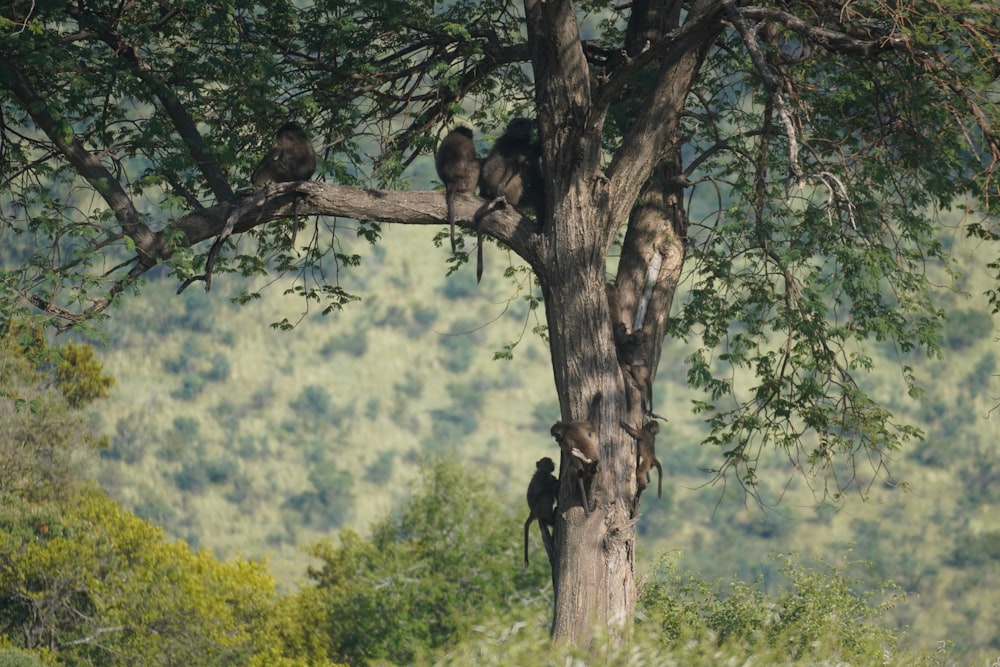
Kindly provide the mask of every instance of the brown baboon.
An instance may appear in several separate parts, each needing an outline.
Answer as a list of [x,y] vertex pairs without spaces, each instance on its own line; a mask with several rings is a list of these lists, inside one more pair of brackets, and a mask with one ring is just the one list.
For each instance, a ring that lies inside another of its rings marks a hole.
[[524,525],[524,566],[528,568],[529,562],[528,552],[529,530],[531,522],[537,519],[545,548],[551,563],[553,555],[553,547],[550,527],[555,525],[555,518],[554,507],[558,492],[558,480],[551,474],[555,468],[553,460],[547,456],[536,462],[536,470],[529,484],[526,495],[529,508],[529,515]]
[[659,432],[659,424],[655,421],[649,421],[639,431],[622,421],[621,425],[631,436],[637,440],[638,460],[636,474],[639,494],[649,485],[650,471],[654,465],[658,471],[658,498],[662,498],[662,467],[655,453],[655,437]]
[[599,409],[602,395],[598,392],[592,400],[587,421],[557,422],[551,427],[551,434],[560,446],[569,470],[576,476],[585,512],[589,515],[590,508],[584,480],[591,480],[599,467],[599,440],[600,416]]
[[472,130],[466,127],[458,127],[448,133],[442,141],[435,156],[435,164],[438,175],[445,187],[446,192],[447,214],[450,230],[451,252],[456,251],[455,230],[455,195],[459,193],[469,193],[475,190],[479,181],[481,164],[476,152]]
[[[251,182],[255,188],[260,188],[270,183],[276,183],[309,180],[316,169],[316,157],[314,149],[307,135],[297,123],[287,123],[279,128],[273,145],[252,173]],[[299,219],[297,211],[298,199],[293,203],[293,222],[290,245],[294,248],[299,224]]]
[[627,372],[639,390],[641,397],[641,404],[644,414],[651,415],[653,410],[652,385],[652,377],[649,368],[643,361],[639,363],[635,363],[627,367]]
[[314,149],[307,135],[297,123],[287,123],[278,129],[274,144],[252,173],[251,180],[254,187],[259,188],[271,183],[275,183],[308,180],[313,174],[316,168],[316,157]]
[[[644,357],[648,334],[643,328],[628,333],[626,326],[623,322],[618,322],[614,329],[614,336],[619,364],[626,373],[626,380],[630,379],[639,391],[640,395],[641,405],[645,414],[651,414],[653,409],[652,380],[652,375]],[[628,406],[631,410],[631,391],[627,391],[626,396],[629,402]]]
[[483,268],[482,257],[482,218],[497,208],[502,208],[509,204],[519,209],[527,207],[534,209],[539,221],[544,220],[545,207],[544,184],[540,163],[540,145],[531,141],[532,120],[519,117],[511,120],[504,133],[496,142],[482,164],[479,180],[480,195],[492,200],[476,214],[478,248],[477,253],[477,283],[481,278]]

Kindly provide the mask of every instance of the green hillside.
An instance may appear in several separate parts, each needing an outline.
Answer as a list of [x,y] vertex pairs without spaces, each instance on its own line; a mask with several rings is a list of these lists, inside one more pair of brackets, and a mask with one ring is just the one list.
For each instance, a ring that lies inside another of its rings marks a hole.
[[[422,456],[454,457],[486,474],[514,514],[525,513],[523,492],[538,457],[556,453],[548,428],[559,417],[546,346],[531,330],[545,320],[525,302],[529,287],[502,278],[510,257],[493,246],[487,248],[485,281],[477,288],[470,265],[446,278],[446,250],[434,247],[426,230],[387,228],[380,248],[347,239],[346,251],[364,254],[363,265],[340,278],[345,288],[362,294],[363,300],[327,317],[309,311],[292,332],[271,327],[272,322],[300,320],[305,302],[281,293],[295,282],[292,276],[265,288],[263,298],[239,307],[229,301],[246,287],[233,276],[219,276],[209,294],[195,286],[177,297],[173,279],[157,278],[113,313],[99,355],[117,381],[111,399],[96,404],[93,418],[112,441],[96,470],[102,486],[124,505],[194,545],[209,547],[221,556],[264,557],[287,590],[301,584],[309,558],[301,548],[348,526],[365,534],[370,523],[405,504]],[[666,344],[654,392],[655,412],[670,418],[657,442],[666,477],[662,500],[647,492],[643,498],[638,562],[644,572],[666,551],[681,550],[681,566],[706,579],[751,581],[776,578],[774,552],[796,552],[833,562],[865,560],[870,584],[892,579],[907,595],[890,621],[911,627],[915,648],[927,649],[950,639],[960,655],[1000,650],[1000,580],[1000,465],[997,461],[997,421],[989,412],[1000,399],[995,367],[997,348],[985,298],[987,255],[964,243],[953,250],[957,268],[965,272],[960,291],[941,290],[940,305],[952,314],[941,359],[901,359],[893,349],[874,343],[879,364],[865,385],[899,417],[922,428],[927,440],[892,456],[891,480],[873,479],[871,469],[859,467],[856,480],[814,478],[775,452],[761,465],[760,503],[735,484],[711,484],[720,453],[700,447],[704,417],[693,413],[683,360],[692,350],[679,341]],[[906,397],[899,375],[908,364],[928,393],[922,402]],[[495,354],[514,341],[513,360],[494,360]],[[841,499],[828,494],[847,486]]]

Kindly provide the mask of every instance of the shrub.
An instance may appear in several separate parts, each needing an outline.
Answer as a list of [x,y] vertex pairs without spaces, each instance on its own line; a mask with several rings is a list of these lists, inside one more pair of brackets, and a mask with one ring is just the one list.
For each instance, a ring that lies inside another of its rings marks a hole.
[[897,639],[879,620],[895,603],[894,595],[872,605],[871,597],[854,592],[858,581],[847,576],[845,570],[821,563],[817,569],[807,569],[793,561],[793,556],[784,556],[779,568],[789,584],[772,596],[765,592],[760,581],[753,584],[733,583],[721,588],[690,577],[679,576],[670,561],[661,562],[642,593],[642,618],[659,628],[668,647],[678,647],[689,641],[710,642],[736,656],[742,655],[762,664],[841,662],[853,664],[881,664],[897,650]]
[[310,572],[316,584],[316,593],[330,620],[325,627],[333,658],[354,664],[389,661],[395,664],[413,664],[415,659],[433,649],[470,638],[475,624],[523,604],[545,614],[540,593],[550,574],[537,560],[526,573],[519,565],[520,542],[510,536],[519,535],[520,521],[501,513],[499,499],[487,493],[483,478],[452,461],[421,466],[421,487],[399,514],[375,524],[371,540],[364,540],[352,531],[340,531],[338,547],[327,541],[312,547],[311,553],[322,561],[322,567]]

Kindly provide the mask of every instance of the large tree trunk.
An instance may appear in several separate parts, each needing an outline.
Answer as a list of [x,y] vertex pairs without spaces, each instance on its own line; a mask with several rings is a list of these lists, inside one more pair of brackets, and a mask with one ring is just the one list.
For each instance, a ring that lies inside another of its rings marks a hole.
[[575,476],[566,473],[570,462],[562,454],[553,568],[555,598],[552,637],[578,645],[586,644],[594,627],[620,628],[635,610],[637,592],[635,582],[635,528],[638,515],[636,442],[621,425],[624,421],[638,430],[648,418],[642,406],[650,397],[633,380],[616,347],[614,324],[621,321],[629,332],[642,330],[647,336],[637,359],[654,371],[659,358],[665,324],[683,262],[683,238],[687,224],[681,207],[669,205],[677,200],[676,188],[658,179],[646,189],[645,204],[633,213],[628,235],[646,236],[643,242],[635,239],[637,251],[620,266],[619,280],[625,303],[609,303],[604,260],[607,250],[601,229],[608,228],[602,211],[589,196],[573,197],[585,189],[573,189],[552,224],[560,226],[561,215],[571,215],[573,232],[553,235],[549,264],[539,271],[544,291],[555,380],[562,407],[562,422],[586,420],[592,399],[599,392],[602,397],[599,413],[600,466],[589,490],[590,514],[585,513]]
[[564,452],[561,458],[553,579],[556,588],[552,637],[579,645],[586,642],[594,623],[621,623],[635,607],[634,563],[635,530],[630,508],[635,491],[635,444],[618,424],[624,418],[625,390],[617,359],[605,291],[604,247],[592,247],[603,235],[592,231],[603,223],[591,201],[582,198],[565,203],[560,215],[571,215],[578,232],[556,237],[551,260],[542,277],[556,384],[562,407],[562,422],[585,420],[593,397],[600,392],[600,466],[588,492],[593,511],[587,516],[575,477],[567,473],[570,462]]
[[[623,421],[638,430],[649,418],[642,407],[653,410],[649,395],[628,370],[634,364],[648,371],[650,384],[658,364],[668,314],[683,263],[687,220],[682,206],[684,182],[680,168],[680,120],[690,85],[719,29],[716,2],[701,0],[688,14],[695,27],[679,34],[680,3],[635,2],[629,32],[630,49],[637,55],[660,49],[660,59],[652,62],[657,82],[642,100],[627,101],[632,92],[610,81],[592,96],[590,75],[577,30],[572,3],[565,0],[525,0],[529,46],[532,53],[549,212],[542,226],[543,248],[532,263],[543,287],[554,374],[564,422],[585,420],[594,395],[601,393],[599,436],[600,464],[589,491],[592,513],[586,514],[575,475],[567,474],[567,453],[562,454],[553,569],[555,600],[552,634],[556,640],[585,645],[597,624],[615,631],[635,610],[635,527],[638,516],[636,442],[622,426]],[[608,104],[623,102],[636,113],[622,146],[603,174],[601,167],[601,135]],[[615,289],[606,288],[606,262],[613,237],[628,222]],[[642,343],[628,354],[620,349],[623,335],[639,332]]]

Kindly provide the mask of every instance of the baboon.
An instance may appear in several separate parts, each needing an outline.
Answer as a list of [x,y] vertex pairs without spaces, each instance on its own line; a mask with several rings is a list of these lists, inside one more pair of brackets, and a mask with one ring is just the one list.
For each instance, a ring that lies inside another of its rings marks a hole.
[[472,130],[466,127],[458,127],[447,134],[439,146],[435,158],[435,164],[438,175],[445,187],[448,218],[452,253],[456,251],[454,198],[456,194],[474,192],[479,182],[481,164],[476,152]]
[[[640,395],[641,405],[645,414],[651,414],[653,409],[652,380],[652,374],[645,361],[644,354],[648,334],[644,329],[628,332],[624,322],[617,322],[614,328],[614,335],[617,354],[620,365],[626,373],[626,380],[630,379],[639,391]],[[631,409],[631,391],[627,391],[626,395],[629,409]]]
[[313,174],[316,168],[316,157],[314,149],[307,135],[297,123],[287,123],[279,128],[273,145],[252,173],[251,182],[255,188],[260,188],[270,183],[275,183],[308,180]]
[[627,367],[627,372],[632,379],[639,390],[641,397],[641,406],[645,414],[651,415],[653,410],[652,383],[652,376],[649,368],[642,360]]
[[[270,183],[276,183],[309,180],[316,169],[316,157],[314,149],[307,135],[297,123],[286,123],[278,129],[274,144],[251,174],[251,182],[255,188],[260,188]],[[296,200],[293,206],[293,225],[291,237],[291,245],[294,249],[299,222]]]
[[531,522],[537,519],[545,548],[551,563],[553,546],[551,534],[548,528],[555,525],[554,505],[558,494],[558,480],[551,474],[555,468],[553,460],[547,456],[536,462],[536,470],[528,486],[526,495],[529,508],[529,515],[524,525],[524,566],[528,568],[529,562],[528,552],[529,530]]
[[[286,123],[278,129],[274,143],[251,174],[251,182],[255,188],[261,188],[270,183],[309,180],[316,169],[316,157],[314,149],[307,135],[297,123]],[[182,293],[193,281],[204,280],[206,292],[210,290],[214,263],[223,245],[233,232],[237,217],[233,215],[228,218],[224,227],[210,249],[206,262],[204,274],[190,277],[178,288],[177,293]],[[294,248],[296,235],[299,225],[298,210],[298,197],[293,202],[293,221],[290,245]]]
[[476,215],[478,249],[477,254],[477,283],[481,278],[483,269],[482,254],[482,235],[481,230],[482,218],[497,208],[502,208],[509,204],[519,209],[527,207],[534,209],[539,221],[544,220],[545,207],[544,184],[540,163],[540,145],[531,141],[532,121],[519,116],[510,121],[503,135],[499,137],[482,164],[479,179],[480,195],[490,199],[490,203],[479,210]]
[[655,421],[649,421],[639,431],[622,421],[621,425],[631,436],[637,440],[638,459],[636,473],[639,493],[649,486],[650,470],[654,465],[658,471],[658,498],[662,498],[662,467],[655,454],[655,437],[659,432],[659,424]]
[[590,507],[584,480],[591,480],[599,467],[599,440],[600,416],[599,409],[602,395],[598,392],[592,400],[587,420],[564,423],[559,421],[552,426],[550,432],[560,446],[569,470],[576,476],[585,512],[589,516]]

